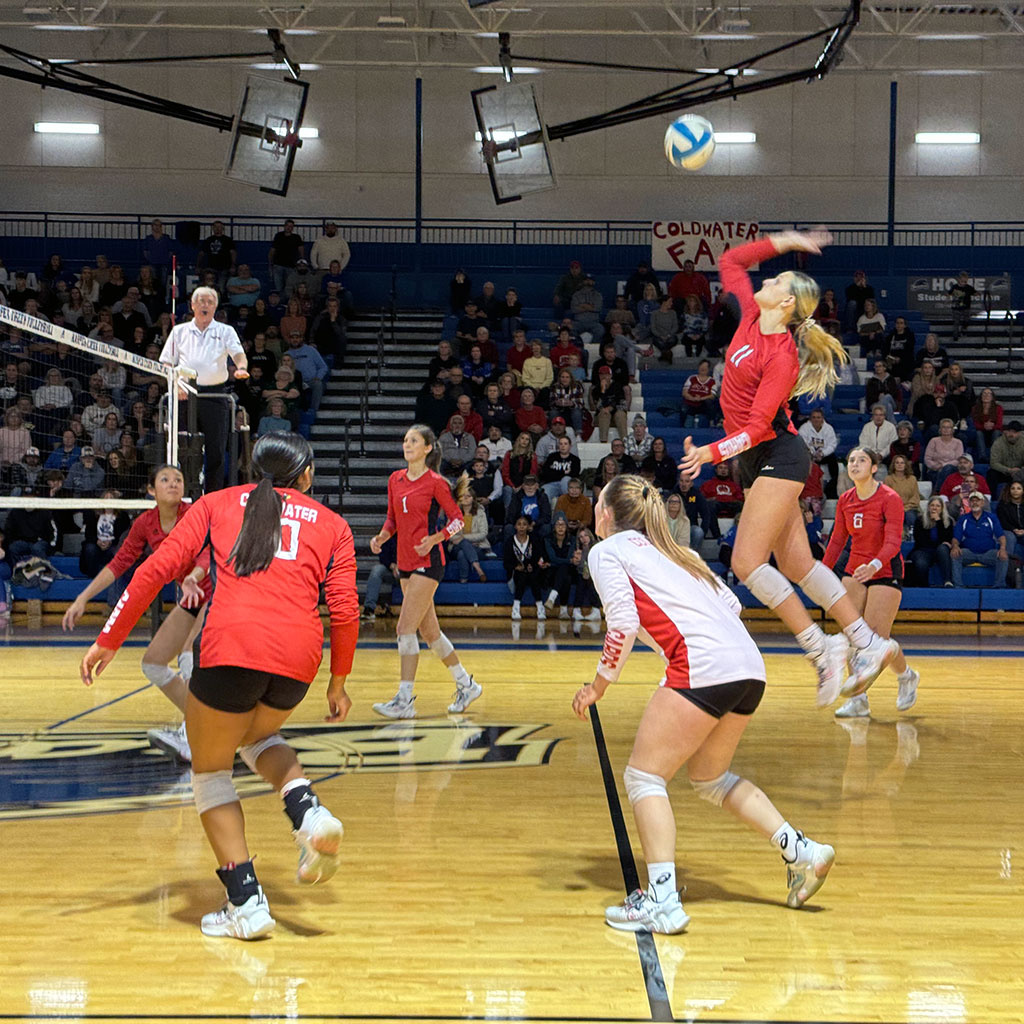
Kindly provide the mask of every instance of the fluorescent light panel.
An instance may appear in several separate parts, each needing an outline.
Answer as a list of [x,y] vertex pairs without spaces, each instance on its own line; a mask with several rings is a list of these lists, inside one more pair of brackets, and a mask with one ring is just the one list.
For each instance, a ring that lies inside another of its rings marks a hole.
[[37,30],[56,31],[85,32],[99,31],[98,26],[69,23],[54,23],[52,24],[42,24],[31,26]]
[[[510,141],[514,138],[514,133],[510,130],[503,130],[499,129],[492,132],[492,140],[498,144]],[[483,142],[483,137],[478,130],[474,135],[476,142]]]
[[[287,71],[287,66],[282,62],[277,63],[271,62],[250,63],[249,68],[260,70],[283,71]],[[303,72],[321,70],[321,64],[300,62],[300,67]]]
[[728,131],[722,132],[714,131],[714,139],[716,143],[729,144],[745,144],[756,143],[757,139],[756,133],[752,132],[730,132]]
[[915,144],[975,145],[980,144],[980,134],[973,132],[916,132],[915,137]]
[[[487,74],[503,74],[504,70],[501,66],[478,66],[471,69],[476,73]],[[523,75],[540,74],[540,68],[522,67],[512,67],[513,74]]]
[[319,139],[319,130],[315,127],[308,127],[304,126],[299,128],[298,135],[299,139]]
[[101,127],[96,123],[72,122],[35,122],[34,131],[41,134],[64,134],[87,135],[98,135]]

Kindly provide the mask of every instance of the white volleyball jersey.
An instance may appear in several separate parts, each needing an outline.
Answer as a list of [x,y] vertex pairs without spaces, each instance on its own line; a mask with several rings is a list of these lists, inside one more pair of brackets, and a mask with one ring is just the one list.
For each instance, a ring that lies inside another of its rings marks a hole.
[[739,617],[741,603],[724,585],[716,587],[696,577],[663,555],[643,534],[631,530],[617,533],[592,547],[588,559],[591,576],[601,598],[607,622],[606,643],[597,672],[611,681],[616,680],[637,636],[664,657],[667,671],[660,684],[675,688],[695,688],[749,679],[766,680],[763,658]]

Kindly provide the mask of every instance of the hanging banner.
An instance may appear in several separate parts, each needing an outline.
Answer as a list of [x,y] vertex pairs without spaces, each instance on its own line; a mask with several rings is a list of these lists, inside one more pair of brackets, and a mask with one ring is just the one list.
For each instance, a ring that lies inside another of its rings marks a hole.
[[[956,275],[919,275],[907,279],[907,309],[948,319],[951,309],[951,298],[948,289],[959,280]],[[971,316],[983,316],[988,309],[1004,311],[1010,309],[1011,279],[1009,275],[971,277],[969,282],[978,292],[971,298]]]
[[730,248],[758,238],[759,226],[758,222],[729,220],[700,221],[657,220],[652,222],[651,253],[651,268],[656,271],[681,271],[686,260],[692,260],[698,272],[717,271],[720,256]]

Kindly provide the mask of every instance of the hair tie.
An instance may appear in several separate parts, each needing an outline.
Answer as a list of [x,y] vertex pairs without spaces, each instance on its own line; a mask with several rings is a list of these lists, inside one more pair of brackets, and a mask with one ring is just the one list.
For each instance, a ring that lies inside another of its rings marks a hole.
[[808,316],[802,322],[801,327],[803,330],[807,330],[815,325],[815,321],[813,316]]

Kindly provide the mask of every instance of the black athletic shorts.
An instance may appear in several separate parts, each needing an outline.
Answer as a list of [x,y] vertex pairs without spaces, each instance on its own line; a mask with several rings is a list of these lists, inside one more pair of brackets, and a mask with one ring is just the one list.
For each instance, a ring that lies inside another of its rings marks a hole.
[[182,610],[186,612],[194,618],[198,617],[199,613],[205,607],[205,602],[195,607],[188,607],[183,604],[181,600],[176,603]]
[[743,715],[752,715],[756,710],[763,696],[766,683],[760,680],[749,679],[695,688],[685,688],[667,687],[714,717],[719,718],[730,712]]
[[408,571],[399,569],[399,579],[409,579],[417,576],[429,578],[439,583],[443,580],[446,569],[446,565],[439,565]]
[[196,665],[189,683],[189,690],[196,698],[206,705],[217,710],[232,713],[244,713],[252,710],[259,702],[278,710],[290,710],[300,703],[308,691],[308,684],[288,677],[254,669],[231,666],[216,666],[203,668]]
[[[890,576],[881,578],[873,578],[862,584],[866,587],[885,586],[901,591],[903,589],[904,573],[903,558],[897,554],[890,562]],[[852,573],[844,569],[840,575],[840,578],[852,577]]]
[[741,486],[746,490],[751,487],[758,477],[766,477],[805,483],[810,469],[810,452],[802,438],[783,429],[779,429],[775,437],[764,441],[738,456]]

